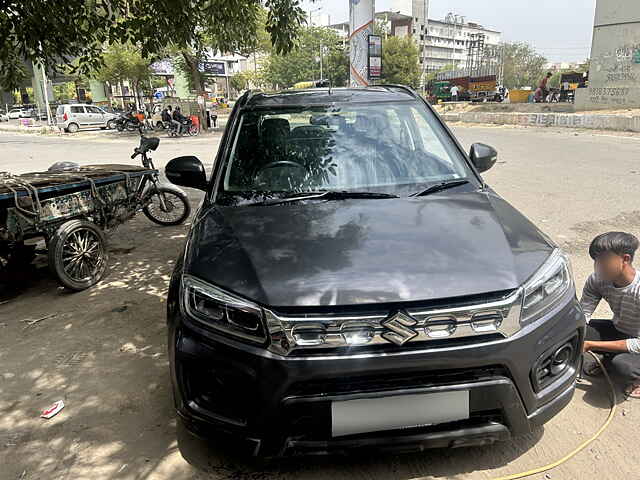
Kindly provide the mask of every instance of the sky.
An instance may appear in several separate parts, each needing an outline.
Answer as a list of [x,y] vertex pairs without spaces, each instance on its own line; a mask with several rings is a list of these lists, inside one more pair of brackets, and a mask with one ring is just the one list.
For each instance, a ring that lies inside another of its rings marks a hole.
[[[574,61],[581,61],[589,57],[596,0],[430,0],[429,11],[429,18],[442,20],[448,12],[465,16],[467,21],[471,21],[502,32],[504,41],[526,41],[551,62]],[[349,0],[317,0],[311,5],[311,0],[302,0],[302,6],[305,10],[323,8],[317,12],[330,15],[331,24],[348,20]],[[377,0],[376,11],[391,10],[391,0]]]

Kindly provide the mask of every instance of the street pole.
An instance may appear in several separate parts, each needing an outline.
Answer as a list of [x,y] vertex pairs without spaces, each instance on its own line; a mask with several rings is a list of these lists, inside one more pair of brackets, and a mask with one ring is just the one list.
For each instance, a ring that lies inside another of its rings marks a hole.
[[323,79],[323,47],[321,43],[320,48],[320,81],[324,80]]
[[46,108],[47,118],[47,122],[48,126],[52,125],[50,106],[48,98],[48,87],[46,75],[45,68],[44,64],[41,64],[42,71],[43,87],[44,97]]

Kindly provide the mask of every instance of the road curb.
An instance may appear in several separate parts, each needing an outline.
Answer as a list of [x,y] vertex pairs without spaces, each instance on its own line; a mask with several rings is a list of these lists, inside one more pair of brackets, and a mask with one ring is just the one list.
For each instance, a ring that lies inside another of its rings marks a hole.
[[460,122],[505,125],[515,125],[541,127],[582,128],[587,129],[634,132],[640,132],[640,116],[600,115],[591,115],[571,113],[504,113],[482,112],[461,112],[459,113],[445,113],[441,115],[442,119],[448,122]]

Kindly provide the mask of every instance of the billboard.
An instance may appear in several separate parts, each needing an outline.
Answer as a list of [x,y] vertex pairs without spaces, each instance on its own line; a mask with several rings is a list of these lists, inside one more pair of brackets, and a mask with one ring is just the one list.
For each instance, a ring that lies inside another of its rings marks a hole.
[[382,38],[378,35],[368,35],[368,67],[369,79],[379,79],[381,75],[382,65]]
[[206,74],[215,75],[220,75],[225,76],[225,62],[206,61],[202,61],[199,65],[199,71]]

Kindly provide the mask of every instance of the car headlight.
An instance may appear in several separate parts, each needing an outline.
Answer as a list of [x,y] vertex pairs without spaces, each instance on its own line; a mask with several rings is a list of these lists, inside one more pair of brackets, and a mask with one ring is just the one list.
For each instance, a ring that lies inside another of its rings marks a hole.
[[266,339],[263,323],[263,316],[262,309],[257,305],[247,300],[229,293],[189,275],[182,275],[182,305],[188,317],[208,327],[218,330],[227,334],[263,344]]
[[542,266],[524,286],[524,290],[523,305],[521,313],[521,324],[527,323],[549,310],[567,291],[572,284],[572,277],[569,259],[560,249],[556,249]]

